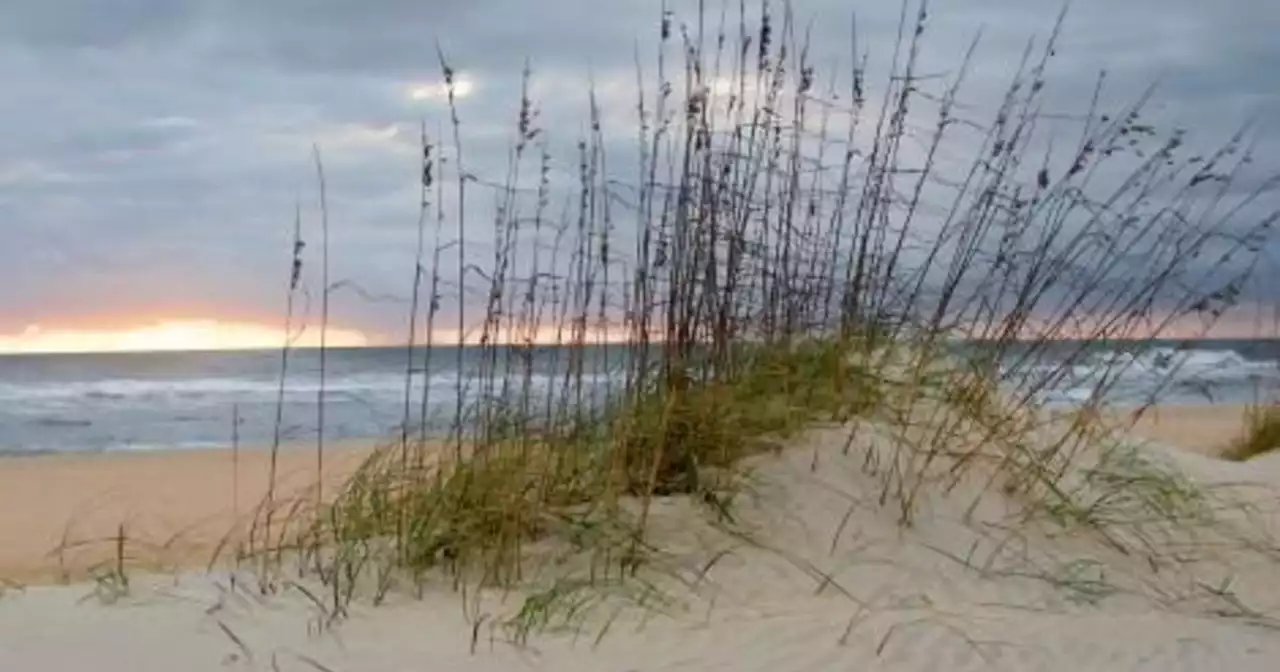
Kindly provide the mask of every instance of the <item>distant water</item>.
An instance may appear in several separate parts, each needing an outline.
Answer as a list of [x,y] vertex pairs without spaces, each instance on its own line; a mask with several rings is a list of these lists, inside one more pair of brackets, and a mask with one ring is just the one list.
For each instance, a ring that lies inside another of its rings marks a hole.
[[[239,413],[238,439],[245,445],[268,445],[273,438],[280,387],[280,351],[227,352],[94,354],[0,356],[0,454],[36,452],[95,451],[229,446],[233,439],[233,417]],[[407,353],[403,347],[330,350],[327,355],[325,389],[325,437],[329,439],[388,437],[398,430],[404,416]],[[424,351],[416,353],[410,403],[413,424],[418,424],[425,388],[429,432],[447,431],[457,406],[459,383],[457,349],[439,347],[431,352],[430,375],[422,375]],[[290,356],[283,398],[282,438],[286,441],[311,441],[316,437],[318,392],[320,388],[318,351],[297,349]],[[532,357],[529,397],[545,398],[549,389],[562,390],[569,349],[539,348]],[[590,393],[593,381],[608,382],[609,377],[589,373],[616,368],[625,354],[614,348],[585,348],[585,395]],[[482,365],[480,349],[463,349],[461,390],[468,399],[484,393],[474,376]],[[498,367],[506,365],[506,356],[499,356]]]
[[[262,445],[272,440],[279,387],[280,352],[252,352],[47,355],[0,357],[0,453],[95,451],[226,446],[232,441],[234,406],[242,419],[236,431],[244,445]],[[1116,404],[1141,403],[1159,391],[1161,401],[1180,403],[1244,403],[1275,390],[1280,382],[1280,341],[1198,341],[1191,344],[1155,343],[1142,348],[1089,346],[1072,367],[1064,368],[1060,361],[1079,347],[1068,343],[1053,346],[1016,370],[1043,378],[1037,398],[1052,405],[1087,401],[1102,371],[1124,368],[1106,398]],[[406,354],[403,348],[330,350],[327,363],[325,436],[332,439],[390,437],[403,418]],[[444,430],[457,404],[460,371],[465,396],[473,398],[481,392],[474,376],[481,364],[479,350],[465,350],[460,369],[453,348],[433,350],[430,375],[414,374],[412,408],[416,422],[424,386],[428,394],[428,425],[431,432]],[[316,351],[299,351],[292,354],[284,394],[282,431],[284,440],[314,440],[319,365]],[[570,355],[568,349],[542,348],[532,358],[531,394],[537,398],[560,386]],[[589,348],[582,354],[588,371],[600,372],[587,379],[587,394],[622,382],[615,372],[627,354],[622,347]],[[414,366],[421,369],[421,352]]]
[[1017,370],[1016,380],[1032,383],[1036,400],[1049,405],[1072,405],[1098,398],[1113,406],[1129,406],[1150,403],[1185,404],[1242,404],[1275,398],[1280,388],[1280,339],[1216,340],[1134,342],[1109,344],[1071,342],[1067,341],[1050,344],[1032,361],[1019,361],[1016,349],[1005,358],[1005,370]]

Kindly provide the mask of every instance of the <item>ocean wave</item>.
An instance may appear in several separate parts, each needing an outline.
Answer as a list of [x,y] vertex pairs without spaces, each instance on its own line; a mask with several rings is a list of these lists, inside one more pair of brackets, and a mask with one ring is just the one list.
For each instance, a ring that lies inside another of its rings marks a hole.
[[231,447],[229,440],[223,441],[179,441],[157,442],[117,441],[106,444],[99,449],[102,452],[112,453],[123,452],[149,452],[195,450],[222,449]]
[[[124,405],[140,401],[176,401],[180,404],[193,403],[231,404],[274,401],[281,393],[279,380],[240,378],[196,378],[181,380],[111,379],[94,381],[19,383],[0,383],[0,401],[24,403],[62,405],[87,402]],[[404,374],[358,374],[331,378],[325,382],[326,395],[336,397],[399,397],[405,393]],[[321,391],[318,378],[286,380],[283,391],[286,402],[300,401],[302,397],[315,397]],[[450,374],[439,374],[430,377],[429,384],[433,396],[452,393],[458,387],[458,376]],[[529,377],[533,390],[542,390],[560,384],[562,376],[547,374],[534,374]],[[479,379],[471,378],[462,380],[463,387],[473,391],[479,387]],[[605,376],[588,377],[587,385],[597,384],[606,380]],[[422,383],[416,379],[412,384],[415,397],[421,393]]]
[[102,391],[100,390],[91,390],[83,394],[86,399],[97,400],[120,400],[126,398],[127,395],[122,393]]
[[70,418],[44,417],[34,420],[31,424],[39,427],[48,428],[83,428],[92,426],[92,421],[82,419]]
[[[67,452],[66,449],[59,449],[47,447],[0,447],[0,459],[19,457],[33,457],[49,455],[55,455],[60,453]],[[84,452],[98,452],[97,450],[89,449],[85,449]]]
[[1072,363],[1061,361],[1039,363],[1018,375],[1021,385],[1043,387],[1038,398],[1045,403],[1081,403],[1093,400],[1100,390],[1108,400],[1120,402],[1154,399],[1162,394],[1178,393],[1213,402],[1215,394],[1227,389],[1250,385],[1260,387],[1269,384],[1280,384],[1280,362],[1272,360],[1251,360],[1233,350],[1158,347],[1137,351],[1106,351],[1089,354]]

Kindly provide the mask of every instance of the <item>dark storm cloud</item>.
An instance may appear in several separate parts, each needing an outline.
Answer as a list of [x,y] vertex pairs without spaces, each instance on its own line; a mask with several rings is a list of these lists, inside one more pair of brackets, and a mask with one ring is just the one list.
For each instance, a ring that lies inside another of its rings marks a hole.
[[[377,295],[402,296],[412,265],[417,119],[440,119],[440,101],[411,99],[413,89],[439,85],[436,44],[476,88],[463,103],[471,169],[497,177],[513,127],[523,59],[532,59],[543,127],[568,148],[584,126],[587,76],[593,77],[602,93],[609,128],[618,139],[631,139],[635,48],[651,74],[661,5],[654,1],[482,0],[477,2],[304,0],[214,2],[193,0],[8,0],[0,10],[0,209],[0,332],[116,311],[149,314],[176,306],[228,315],[272,315],[280,304],[294,207],[301,203],[314,239],[315,190],[311,143],[320,144],[328,173],[334,232],[334,273]],[[1266,30],[1280,19],[1280,8],[1268,0],[1129,0],[1076,0],[1051,71],[1052,100],[1069,112],[1084,113],[1099,71],[1108,70],[1108,100],[1116,106],[1137,96],[1149,81],[1160,80],[1152,115],[1220,142],[1251,116],[1259,121],[1259,169],[1277,167],[1280,103],[1280,46]],[[979,116],[1006,83],[1029,37],[1048,33],[1060,6],[1057,0],[940,0],[934,3],[922,71],[951,73],[974,35],[984,34],[964,99]],[[851,9],[857,9],[861,50],[870,51],[873,80],[885,73],[899,17],[897,2],[795,1],[795,30],[812,36],[812,60],[822,68],[848,69]],[[400,328],[399,305],[348,300],[340,308],[340,321],[377,331]],[[677,18],[693,22],[695,1],[672,2]],[[559,160],[558,170],[572,173],[572,154]],[[714,27],[720,8],[713,1],[707,21]]]

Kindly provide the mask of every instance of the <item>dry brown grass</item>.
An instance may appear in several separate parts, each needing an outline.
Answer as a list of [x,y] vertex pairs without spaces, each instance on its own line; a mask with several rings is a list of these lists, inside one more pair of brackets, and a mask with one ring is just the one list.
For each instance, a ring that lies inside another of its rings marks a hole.
[[1268,403],[1251,405],[1245,410],[1243,434],[1229,443],[1222,455],[1227,459],[1238,461],[1245,461],[1280,449],[1280,405]]

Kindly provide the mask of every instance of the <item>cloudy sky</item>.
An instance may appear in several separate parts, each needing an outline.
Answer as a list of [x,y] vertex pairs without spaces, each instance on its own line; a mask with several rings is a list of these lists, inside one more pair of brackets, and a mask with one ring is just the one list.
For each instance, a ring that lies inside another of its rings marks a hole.
[[[480,149],[472,165],[498,171],[518,100],[520,72],[527,57],[532,63],[543,126],[560,141],[572,142],[582,128],[589,77],[616,118],[606,115],[612,133],[634,138],[626,113],[634,103],[635,53],[653,54],[661,5],[655,0],[220,0],[6,0],[0,9],[0,337],[38,325],[44,329],[127,327],[162,319],[207,319],[275,324],[281,312],[295,202],[303,203],[309,233],[314,225],[315,182],[310,147],[319,145],[327,167],[333,231],[333,274],[384,300],[371,302],[351,294],[336,300],[334,322],[382,338],[400,329],[412,260],[416,212],[416,127],[443,119],[435,45],[441,46],[470,88],[462,104],[468,138]],[[1050,80],[1067,112],[1084,112],[1097,73],[1105,68],[1116,103],[1158,80],[1155,114],[1218,143],[1251,118],[1259,122],[1259,168],[1280,169],[1280,39],[1280,4],[1270,0],[1075,0]],[[949,73],[979,29],[984,31],[968,94],[978,102],[1002,87],[1029,37],[1050,31],[1059,0],[935,0],[924,70]],[[897,3],[884,1],[794,0],[797,23],[811,26],[816,63],[847,64],[849,24],[855,8],[873,74],[887,61],[898,15]],[[677,19],[694,20],[696,1],[670,0]]]

